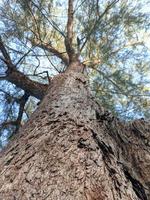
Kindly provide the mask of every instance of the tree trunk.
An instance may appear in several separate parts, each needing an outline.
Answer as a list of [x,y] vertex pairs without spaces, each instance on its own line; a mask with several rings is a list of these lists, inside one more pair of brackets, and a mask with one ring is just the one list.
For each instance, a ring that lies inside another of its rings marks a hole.
[[101,108],[92,96],[88,87],[88,82],[85,76],[78,72],[68,70],[66,73],[58,75],[53,79],[47,94],[37,110],[32,114],[31,118],[20,131],[12,140],[6,149],[1,152],[0,165],[0,199],[5,200],[46,200],[122,200],[146,200],[150,199],[149,193],[150,187],[150,160],[149,151],[150,142],[148,142],[150,131],[150,124],[142,120],[137,120],[131,123],[126,124],[113,117],[112,115]]

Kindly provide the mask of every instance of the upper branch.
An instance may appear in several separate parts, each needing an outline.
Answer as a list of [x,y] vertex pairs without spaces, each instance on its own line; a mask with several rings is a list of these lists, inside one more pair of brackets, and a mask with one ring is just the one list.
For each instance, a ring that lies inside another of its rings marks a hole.
[[52,46],[51,44],[47,44],[36,41],[30,40],[32,44],[33,45],[34,45],[41,48],[42,49],[47,51],[51,53],[57,57],[61,59],[64,64],[67,65],[69,64],[69,60],[67,56],[63,55],[65,54],[58,51],[58,50],[53,47]]
[[66,48],[70,61],[72,61],[72,58],[73,60],[75,54],[73,46],[73,13],[74,15],[73,8],[73,0],[68,0],[68,14],[67,29],[67,34],[65,40],[65,44]]
[[[41,14],[53,28],[62,36],[65,37],[64,33],[62,32],[58,26],[53,20],[48,17],[48,13],[46,9],[42,8],[42,9],[34,2],[32,0],[32,4],[38,9]],[[30,11],[30,13],[31,11],[33,16],[33,12],[32,12],[30,7],[29,6]]]
[[93,33],[97,25],[103,17],[106,13],[107,15],[107,13],[113,6],[114,5],[120,0],[114,0],[110,3],[109,3],[102,14],[98,16],[98,18],[95,22],[93,26],[87,35],[85,40],[82,46],[81,47],[80,52],[81,52],[88,41]]
[[72,45],[73,35],[73,0],[69,0],[68,5],[68,15],[67,30],[67,37],[68,41],[70,44],[71,45]]

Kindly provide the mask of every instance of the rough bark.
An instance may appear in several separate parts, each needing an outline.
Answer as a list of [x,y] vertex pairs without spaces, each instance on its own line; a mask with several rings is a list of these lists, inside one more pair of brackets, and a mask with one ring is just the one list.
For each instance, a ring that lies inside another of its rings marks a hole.
[[9,200],[24,200],[33,199],[42,200],[46,199],[53,200],[130,200],[146,200],[150,199],[150,175],[149,171],[150,165],[150,158],[149,153],[150,149],[149,134],[150,124],[143,120],[139,120],[126,124],[113,117],[112,115],[101,108],[93,98],[88,87],[88,82],[85,76],[76,70],[74,71],[74,65],[72,65],[72,69],[63,74],[57,75],[52,81],[48,93],[45,97],[37,110],[32,114],[31,118],[10,143],[6,149],[1,152],[0,165],[0,199]]
[[73,15],[74,13],[73,8],[73,4],[74,0],[69,0],[68,3],[68,14],[67,29],[67,34],[65,40],[66,51],[67,51],[69,57],[69,61],[71,61],[72,62],[75,58],[76,60],[75,52],[73,46]]
[[30,79],[25,75],[21,72],[17,70],[14,68],[12,69],[8,69],[6,73],[7,73],[6,80],[7,80],[12,83],[26,92],[30,95],[36,97],[36,98],[41,100],[44,96],[46,93],[48,86],[47,84],[42,84],[38,82],[34,81]]

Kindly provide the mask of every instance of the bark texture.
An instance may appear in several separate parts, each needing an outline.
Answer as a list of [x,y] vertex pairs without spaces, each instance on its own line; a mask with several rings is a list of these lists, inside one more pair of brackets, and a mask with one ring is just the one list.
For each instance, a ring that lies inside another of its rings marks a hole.
[[81,73],[68,70],[65,74],[58,75],[53,79],[47,94],[37,110],[32,114],[31,118],[11,142],[7,148],[1,153],[0,164],[0,199],[5,200],[47,200],[136,200],[150,200],[150,175],[149,171],[150,167],[150,143],[149,139],[150,133],[150,124],[142,120],[137,120],[131,123],[126,124],[120,121],[104,110],[95,101],[89,91],[87,79]]
[[16,85],[18,87],[25,91],[30,95],[36,97],[36,98],[41,100],[44,96],[46,93],[48,86],[47,84],[42,84],[37,82],[30,79],[25,75],[21,72],[15,69],[16,68],[11,68],[6,71],[7,77],[6,75],[6,80],[7,80],[12,83]]

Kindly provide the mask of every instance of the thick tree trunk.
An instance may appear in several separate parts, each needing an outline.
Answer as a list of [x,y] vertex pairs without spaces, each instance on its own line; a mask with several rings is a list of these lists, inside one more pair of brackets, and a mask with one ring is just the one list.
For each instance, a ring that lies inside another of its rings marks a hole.
[[95,102],[90,93],[87,80],[82,73],[69,70],[65,73],[57,76],[53,79],[47,94],[38,108],[33,114],[31,118],[11,142],[7,148],[1,153],[0,164],[0,199],[5,200],[26,200],[30,199],[35,200],[42,200],[46,199],[53,200],[136,200],[142,199],[145,200],[150,198],[149,194],[150,184],[150,175],[149,170],[150,166],[149,147],[150,143],[148,141],[150,125],[142,120],[138,120],[132,123],[124,124],[103,109]]

